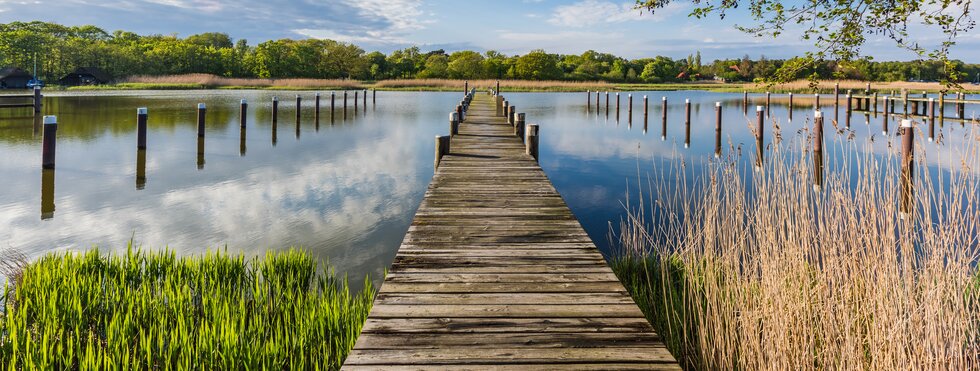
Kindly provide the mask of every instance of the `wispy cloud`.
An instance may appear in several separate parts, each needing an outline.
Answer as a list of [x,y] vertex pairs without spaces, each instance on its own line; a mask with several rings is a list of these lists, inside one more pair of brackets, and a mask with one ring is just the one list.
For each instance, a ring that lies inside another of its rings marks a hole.
[[556,7],[549,21],[551,24],[570,27],[582,27],[608,23],[615,23],[631,21],[660,21],[687,9],[689,5],[678,2],[673,2],[652,14],[635,8],[635,2],[617,3],[609,1],[585,0],[573,4]]

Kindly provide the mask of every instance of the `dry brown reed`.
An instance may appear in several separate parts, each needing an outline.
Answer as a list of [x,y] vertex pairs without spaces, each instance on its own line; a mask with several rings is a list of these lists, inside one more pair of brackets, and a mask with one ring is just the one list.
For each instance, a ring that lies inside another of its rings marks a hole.
[[[520,80],[500,80],[501,91],[510,90],[562,90],[615,89],[614,85],[606,82],[598,81],[583,82],[579,81],[542,81]],[[424,88],[437,89],[462,89],[464,85],[464,80],[444,79],[395,79],[378,81],[375,86],[379,88],[388,89]],[[497,80],[483,79],[485,80],[468,80],[470,88],[484,89],[495,87]]]
[[806,138],[791,139],[766,151],[768,158],[760,171],[740,169],[737,161],[707,165],[691,184],[673,179],[689,179],[684,160],[666,164],[648,177],[639,204],[627,205],[631,216],[620,225],[621,258],[642,261],[629,272],[617,270],[630,290],[648,313],[661,313],[650,318],[688,368],[761,370],[912,369],[980,369],[980,287],[976,264],[980,251],[980,179],[977,129],[971,130],[958,159],[950,157],[938,173],[925,164],[937,165],[936,153],[923,151],[922,132],[918,130],[914,212],[904,214],[899,206],[901,190],[897,142],[886,156],[844,139],[835,139],[825,182],[818,191],[813,185],[812,153],[806,152]]
[[[894,91],[899,94],[903,89],[911,92],[919,92],[923,91],[936,92],[946,89],[940,82],[916,82],[895,81],[891,82],[871,82],[872,90],[888,92]],[[867,86],[868,82],[859,80],[824,80],[818,82],[817,88],[822,91],[832,91],[836,83],[840,83],[840,94],[843,96],[847,90],[851,90],[856,94],[863,93]],[[749,85],[759,89],[765,89],[774,91],[807,91],[811,88],[809,80],[798,80],[787,83],[779,84],[767,88],[765,84],[759,84]],[[950,89],[950,91],[980,91],[980,85],[974,85],[966,83],[961,85],[956,89]]]
[[149,84],[166,84],[199,85],[205,87],[271,87],[294,88],[363,88],[362,84],[355,80],[327,79],[309,79],[299,78],[277,79],[243,78],[230,78],[207,74],[186,74],[184,75],[150,76],[134,76],[126,78],[122,83]]

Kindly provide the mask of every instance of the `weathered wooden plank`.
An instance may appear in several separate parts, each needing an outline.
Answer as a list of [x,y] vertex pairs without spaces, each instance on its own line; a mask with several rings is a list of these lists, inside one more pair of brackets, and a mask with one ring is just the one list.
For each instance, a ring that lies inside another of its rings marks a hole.
[[460,318],[376,318],[370,317],[362,329],[362,333],[481,333],[514,332],[549,333],[580,332],[653,332],[649,322],[642,318]]
[[376,297],[376,302],[388,304],[443,305],[484,304],[497,304],[502,303],[519,304],[555,305],[588,303],[593,304],[633,304],[632,300],[626,292],[592,292],[588,293],[446,293],[381,293]]
[[544,348],[581,347],[589,348],[630,347],[642,352],[647,348],[664,348],[660,337],[653,333],[638,333],[632,332],[610,333],[586,332],[584,333],[468,333],[446,334],[442,333],[364,334],[358,340],[363,342],[360,349],[433,349],[457,347],[488,348]]
[[421,273],[413,274],[396,272],[389,274],[386,278],[386,282],[402,282],[406,283],[417,282],[441,282],[456,283],[460,282],[473,283],[548,283],[561,282],[565,283],[574,282],[619,282],[615,274],[611,273],[547,273],[535,274],[517,273],[509,274],[497,273],[493,274],[479,273],[450,273],[446,274],[430,273]]
[[[402,371],[413,370],[439,370],[472,371],[497,370],[504,371],[551,371],[557,369],[553,363],[529,364],[495,364],[456,364],[434,365],[353,365],[345,366],[343,370],[354,370],[358,371],[367,370]],[[588,364],[583,362],[578,364],[561,364],[561,370],[566,371],[619,370],[681,370],[680,365],[667,363],[657,364],[603,363]]]
[[354,352],[346,359],[346,364],[353,365],[424,364],[440,364],[497,363],[510,364],[533,363],[569,364],[582,363],[675,363],[674,359],[665,348],[645,348],[640,351],[634,348],[539,348],[535,349],[523,348],[502,348],[492,349],[461,347],[444,349],[382,349]]
[[[411,283],[393,282],[385,282],[380,291],[387,293],[468,293],[476,292],[491,293],[553,292],[596,292],[600,291],[607,292],[626,292],[619,282],[562,282],[530,283],[524,282],[512,283],[500,282],[496,283],[466,282],[415,282]],[[374,315],[374,309],[371,314]]]
[[[522,304],[466,305],[389,305],[382,303],[376,303],[372,309],[370,315],[377,318],[459,318],[464,317],[487,318],[506,317],[521,318],[534,317],[557,318],[599,317],[612,318],[643,318],[642,312],[633,304],[583,304],[544,306],[535,304],[526,305]],[[586,283],[573,285],[579,287],[590,288],[595,287],[595,289],[576,292],[587,292],[603,290],[603,286],[612,286],[612,284],[604,285]],[[478,287],[485,285],[490,286],[495,284],[472,284]],[[430,285],[422,283],[412,287]],[[480,292],[493,292],[490,290],[480,290]]]

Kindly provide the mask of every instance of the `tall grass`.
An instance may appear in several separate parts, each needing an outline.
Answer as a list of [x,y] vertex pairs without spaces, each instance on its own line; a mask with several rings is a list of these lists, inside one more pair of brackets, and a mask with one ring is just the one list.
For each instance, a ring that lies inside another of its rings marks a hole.
[[131,76],[120,82],[124,84],[144,84],[162,86],[196,86],[208,88],[231,87],[292,88],[311,88],[352,89],[358,89],[363,87],[361,83],[355,80],[327,79],[307,79],[299,78],[277,79],[243,78],[230,78],[207,74],[187,74],[183,75],[147,76]]
[[[871,82],[871,88],[876,91],[889,93],[893,90],[897,94],[904,89],[911,93],[919,93],[923,91],[936,92],[946,89],[941,83],[935,82],[916,82],[893,81],[889,82]],[[860,80],[823,80],[818,82],[816,87],[818,91],[825,92],[832,92],[834,88],[835,84],[839,84],[840,92],[842,95],[848,90],[852,90],[856,94],[863,94],[864,90],[869,82]],[[780,84],[769,87],[764,84],[755,84],[756,89],[770,90],[774,92],[813,92],[813,88],[809,80],[798,80]],[[958,90],[967,91],[980,91],[980,85],[962,84]]]
[[337,369],[352,347],[371,306],[374,292],[369,283],[362,292],[350,294],[346,281],[318,273],[316,260],[307,253],[295,250],[268,254],[262,259],[248,259],[219,252],[210,252],[198,257],[177,258],[173,252],[146,252],[131,248],[123,255],[101,255],[96,249],[85,253],[49,254],[26,266],[14,287],[5,287],[4,297],[8,299],[0,325],[0,367],[12,369]]
[[[582,91],[590,89],[595,90],[600,89],[615,90],[616,86],[607,82],[597,81],[584,82],[576,81],[542,81],[520,80],[500,80],[500,91]],[[462,89],[464,85],[464,80],[444,79],[394,79],[378,81],[374,86],[381,89],[406,90],[445,90]],[[483,80],[468,80],[470,88],[484,89],[496,86],[497,80],[487,79]]]
[[614,236],[622,248],[611,265],[684,367],[698,369],[792,370],[861,369],[980,369],[980,277],[976,265],[980,252],[980,182],[977,141],[969,138],[959,150],[962,160],[949,160],[939,174],[925,165],[935,154],[920,149],[917,154],[913,212],[904,214],[899,206],[901,194],[897,147],[885,155],[872,155],[846,140],[836,140],[837,159],[829,164],[824,185],[817,190],[813,185],[811,154],[802,149],[805,138],[775,145],[760,172],[742,169],[739,161],[715,162],[696,172],[689,183],[686,161],[667,162],[647,178],[638,201],[626,202],[630,212]]

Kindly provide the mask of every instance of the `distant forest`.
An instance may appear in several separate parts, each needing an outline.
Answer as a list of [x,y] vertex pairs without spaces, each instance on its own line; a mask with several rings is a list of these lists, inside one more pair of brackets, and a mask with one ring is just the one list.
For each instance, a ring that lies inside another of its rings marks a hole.
[[[31,72],[36,54],[40,78],[52,82],[79,67],[98,67],[115,78],[137,75],[165,75],[204,73],[228,77],[352,79],[369,80],[425,78],[602,81],[621,83],[653,83],[719,79],[751,82],[770,75],[783,64],[794,61],[744,56],[740,58],[703,62],[698,51],[682,59],[658,56],[633,60],[591,50],[579,55],[552,54],[542,50],[535,50],[523,55],[507,55],[494,51],[457,51],[449,53],[443,50],[424,51],[417,47],[411,47],[385,54],[377,51],[368,52],[353,44],[330,40],[308,39],[299,40],[283,39],[263,42],[253,46],[243,39],[236,40],[224,33],[205,33],[181,38],[174,35],[140,35],[124,31],[107,32],[95,26],[67,26],[42,22],[15,22],[0,25],[0,67],[19,67]],[[929,61],[887,62],[859,60],[843,63],[828,61],[818,64],[817,68],[801,72],[797,78],[850,79],[881,81],[939,80],[943,77],[942,63]],[[972,81],[980,70],[980,65],[956,61],[955,65],[967,81]]]

